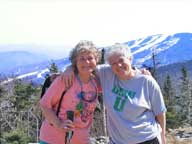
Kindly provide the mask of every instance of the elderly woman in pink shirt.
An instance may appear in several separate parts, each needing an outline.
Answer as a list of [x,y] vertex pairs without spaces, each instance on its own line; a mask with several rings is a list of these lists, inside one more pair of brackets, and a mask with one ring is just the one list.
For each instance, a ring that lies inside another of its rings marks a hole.
[[[100,52],[96,48],[94,44],[90,41],[80,41],[70,53],[70,59],[73,67],[75,71],[75,78],[72,86],[68,89],[65,85],[61,76],[58,76],[54,81],[50,87],[46,92],[40,101],[40,105],[45,119],[42,124],[40,131],[40,144],[63,144],[67,143],[66,138],[66,134],[72,131],[74,131],[70,140],[70,144],[89,144],[89,133],[91,125],[93,118],[93,113],[96,107],[97,102],[98,98],[98,82],[94,75],[94,71],[99,60],[100,56]],[[67,90],[61,102],[60,112],[57,117],[56,113],[57,107],[62,94],[66,89]],[[73,122],[67,118],[67,112],[71,110],[74,115]]]

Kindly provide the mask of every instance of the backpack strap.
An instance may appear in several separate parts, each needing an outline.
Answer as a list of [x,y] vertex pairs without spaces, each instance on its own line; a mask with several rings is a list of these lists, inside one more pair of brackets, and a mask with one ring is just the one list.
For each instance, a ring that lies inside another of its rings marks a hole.
[[[58,116],[60,111],[61,105],[63,98],[66,93],[68,89],[64,90],[59,101],[59,102],[56,112],[56,116]],[[54,126],[52,125],[54,124],[50,123],[51,126]]]
[[58,116],[60,111],[61,105],[63,98],[66,93],[68,89],[64,90],[59,101],[58,107],[57,108],[56,115]]

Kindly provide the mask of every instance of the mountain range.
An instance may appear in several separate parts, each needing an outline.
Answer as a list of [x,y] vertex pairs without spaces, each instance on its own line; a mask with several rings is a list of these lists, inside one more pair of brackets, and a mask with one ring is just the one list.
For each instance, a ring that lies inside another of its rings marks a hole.
[[[175,33],[177,34],[168,35],[160,34],[149,36],[142,38],[125,42],[131,49],[134,58],[132,63],[138,67],[148,66],[146,67],[153,67],[153,56],[155,56],[155,60],[158,67],[162,69],[165,67],[168,69],[170,65],[175,65],[178,63],[184,63],[192,60],[192,33]],[[61,71],[68,65],[71,64],[67,57],[60,59],[52,60],[48,59],[45,55],[40,54],[36,54],[23,51],[12,51],[10,52],[0,52],[0,62],[1,60],[0,69],[0,73],[7,76],[14,75],[19,77],[17,78],[29,78],[38,83],[42,83],[44,79],[46,73],[49,73],[48,67],[50,66],[51,62],[55,62],[58,67]],[[110,47],[110,46],[103,48],[106,49]],[[163,70],[164,72],[167,70]]]

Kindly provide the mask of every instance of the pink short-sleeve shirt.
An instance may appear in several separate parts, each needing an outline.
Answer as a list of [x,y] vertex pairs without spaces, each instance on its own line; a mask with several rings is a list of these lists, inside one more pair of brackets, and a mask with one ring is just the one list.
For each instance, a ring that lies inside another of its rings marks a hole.
[[[89,132],[91,125],[93,117],[93,113],[96,107],[97,101],[98,96],[97,95],[98,92],[96,84],[94,80],[90,80],[88,83],[84,84],[80,84],[80,82],[76,79],[75,79],[72,86],[69,88],[64,96],[62,101],[60,110],[59,117],[61,120],[65,120],[67,116],[66,117],[66,113],[69,109],[70,110],[74,111],[74,121],[75,127],[73,136],[71,142],[71,144],[88,144],[89,142]],[[48,108],[52,108],[55,112],[56,111],[58,104],[59,101],[63,91],[65,90],[65,86],[60,76],[59,77],[54,80],[54,81],[48,89],[40,101],[40,105],[42,105]],[[65,134],[61,130],[57,128],[52,125],[45,119],[42,124],[40,131],[40,140],[44,141],[50,144],[64,144],[65,140]]]

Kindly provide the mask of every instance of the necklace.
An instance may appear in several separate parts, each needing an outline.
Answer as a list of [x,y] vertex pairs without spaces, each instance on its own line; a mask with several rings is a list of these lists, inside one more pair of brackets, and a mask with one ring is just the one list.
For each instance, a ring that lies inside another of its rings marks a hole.
[[91,85],[94,87],[96,94],[87,94],[87,92],[84,92],[83,89],[83,84],[78,75],[77,74],[77,79],[79,83],[81,88],[81,92],[78,94],[78,98],[81,100],[79,102],[76,106],[76,110],[80,112],[80,113],[82,112],[84,108],[84,104],[82,104],[86,102],[90,103],[94,102],[96,100],[98,93],[97,85],[96,85],[94,81],[93,83],[93,78],[90,78]]

